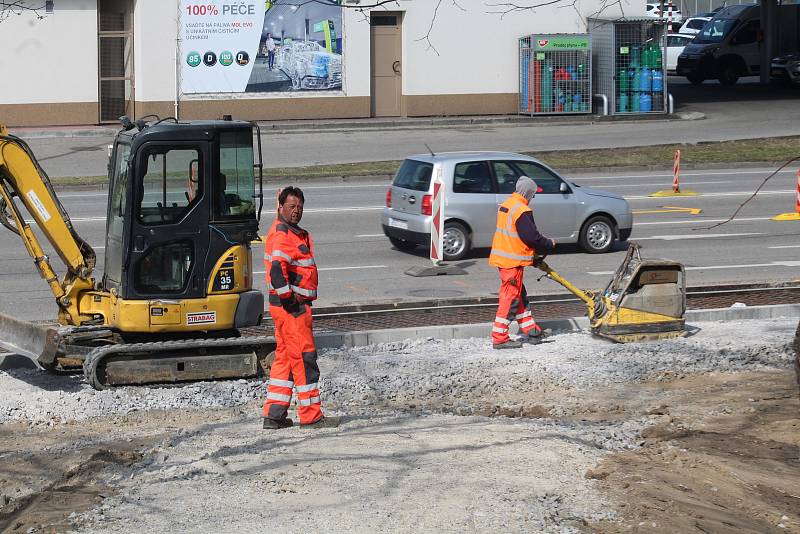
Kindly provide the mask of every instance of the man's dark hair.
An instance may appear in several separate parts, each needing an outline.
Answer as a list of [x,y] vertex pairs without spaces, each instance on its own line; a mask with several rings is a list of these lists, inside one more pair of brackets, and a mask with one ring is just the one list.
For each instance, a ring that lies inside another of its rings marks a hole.
[[289,187],[283,188],[279,196],[279,203],[281,206],[285,203],[288,196],[294,196],[298,198],[304,204],[304,196],[302,191],[299,187],[289,186]]

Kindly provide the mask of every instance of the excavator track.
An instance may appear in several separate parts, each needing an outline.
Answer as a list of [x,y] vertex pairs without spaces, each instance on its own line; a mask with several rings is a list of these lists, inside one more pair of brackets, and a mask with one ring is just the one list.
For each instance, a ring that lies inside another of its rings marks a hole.
[[231,337],[233,338],[179,340],[111,345],[93,348],[83,362],[84,375],[89,384],[96,389],[100,390],[116,386],[183,382],[188,381],[252,377],[258,375],[262,360],[277,346],[273,336]]

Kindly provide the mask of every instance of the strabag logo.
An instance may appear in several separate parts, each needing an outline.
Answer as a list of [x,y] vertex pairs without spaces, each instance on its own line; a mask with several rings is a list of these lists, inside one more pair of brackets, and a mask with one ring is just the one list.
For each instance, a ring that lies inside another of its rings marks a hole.
[[545,39],[541,39],[537,40],[538,47],[546,47],[549,42],[549,40]]
[[210,312],[194,313],[188,313],[186,317],[186,321],[187,325],[208,324],[212,324],[216,323],[216,314],[215,310]]

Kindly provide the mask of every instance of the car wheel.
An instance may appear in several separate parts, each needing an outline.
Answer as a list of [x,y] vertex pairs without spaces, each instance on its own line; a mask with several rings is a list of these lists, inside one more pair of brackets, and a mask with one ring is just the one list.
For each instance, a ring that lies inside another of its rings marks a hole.
[[734,64],[729,64],[724,66],[720,74],[719,78],[719,82],[723,85],[731,86],[737,83],[739,77],[738,70]]
[[455,222],[448,222],[444,224],[443,243],[443,256],[444,260],[451,261],[459,260],[465,257],[470,249],[470,239],[469,234],[465,227],[461,223]]
[[417,244],[409,241],[393,237],[389,237],[390,242],[396,249],[404,251],[409,251],[413,250],[417,248]]
[[591,218],[583,225],[579,238],[579,243],[584,250],[589,253],[604,253],[610,250],[614,242],[614,235],[615,235],[613,223],[606,216],[596,216]]
[[687,75],[686,77],[689,82],[694,85],[698,85],[703,83],[704,79],[702,76],[696,75]]

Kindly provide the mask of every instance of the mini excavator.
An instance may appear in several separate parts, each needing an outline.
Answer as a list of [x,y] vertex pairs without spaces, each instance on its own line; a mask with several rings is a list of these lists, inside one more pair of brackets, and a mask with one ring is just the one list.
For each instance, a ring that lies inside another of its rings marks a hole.
[[641,259],[639,244],[631,243],[624,260],[603,292],[592,292],[579,289],[561,276],[544,261],[544,256],[536,256],[533,264],[545,273],[542,277],[550,278],[563,286],[586,304],[591,331],[595,335],[621,343],[669,339],[686,335],[684,315],[686,307],[685,269],[681,263],[660,259]]
[[[110,152],[104,271],[101,278],[95,278],[96,254],[92,247],[79,236],[45,173],[28,145],[0,124],[0,223],[21,238],[38,271],[49,286],[57,304],[59,327],[47,328],[0,314],[0,347],[28,357],[47,370],[68,372],[82,370],[91,386],[100,389],[113,386],[255,376],[264,357],[276,347],[273,336],[243,336],[240,330],[260,324],[264,309],[264,295],[253,287],[251,242],[257,239],[263,199],[260,133],[257,123],[231,120],[227,115],[224,120],[183,122],[172,118],[132,121],[125,116]],[[63,263],[65,273],[60,279],[31,226],[31,217]]]

